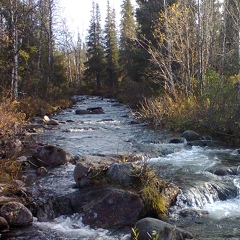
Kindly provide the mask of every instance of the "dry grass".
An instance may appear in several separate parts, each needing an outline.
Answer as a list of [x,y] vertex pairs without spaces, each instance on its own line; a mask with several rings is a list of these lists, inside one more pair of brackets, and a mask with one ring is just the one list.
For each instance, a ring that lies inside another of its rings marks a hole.
[[72,105],[72,103],[69,98],[64,99],[60,99],[55,101],[56,102],[47,102],[46,100],[36,97],[25,97],[21,99],[18,106],[18,111],[24,113],[26,117],[26,119],[31,119],[35,116],[38,115],[39,111],[41,108],[45,110],[47,115],[50,115],[57,111],[59,108],[64,109]]
[[239,139],[240,137],[240,123],[238,106],[235,95],[230,92],[227,94],[211,94],[215,97],[208,96],[194,97],[188,97],[179,95],[175,100],[167,96],[160,97],[156,98],[146,99],[141,103],[141,110],[138,112],[139,116],[150,124],[158,127],[165,128],[178,132],[188,129],[192,129],[204,134],[209,134],[219,136],[227,136]]
[[21,174],[22,166],[20,162],[13,160],[5,160],[7,159],[0,161],[0,179],[1,183],[6,182],[13,179],[18,179],[20,174]]
[[179,97],[175,100],[168,96],[163,97],[146,99],[141,103],[141,109],[139,112],[140,117],[147,121],[149,124],[160,127],[164,128],[168,128],[177,131],[189,125],[194,124],[195,126],[199,124],[199,113],[202,108],[204,104],[199,102],[194,98],[185,98]]

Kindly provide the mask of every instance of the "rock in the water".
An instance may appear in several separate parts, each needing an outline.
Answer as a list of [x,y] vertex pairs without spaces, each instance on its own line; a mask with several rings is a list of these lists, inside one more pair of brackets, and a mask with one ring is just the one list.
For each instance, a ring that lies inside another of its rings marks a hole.
[[89,176],[91,168],[83,163],[79,162],[78,162],[75,167],[74,172],[74,179],[78,187],[81,188],[85,187],[90,186],[91,182],[91,180]]
[[190,130],[187,130],[183,132],[181,136],[181,137],[185,138],[188,142],[191,141],[200,140],[201,138],[199,134],[195,132]]
[[0,232],[8,231],[9,229],[9,225],[6,219],[2,217],[0,217]]
[[[193,238],[192,234],[183,230],[172,225],[157,219],[151,218],[145,218],[140,220],[135,224],[134,231],[139,234],[138,239],[144,240],[155,239],[170,240],[168,239],[174,240],[193,239]],[[131,237],[134,237],[134,233],[133,236]]]
[[90,111],[88,110],[82,109],[78,109],[74,112],[78,115],[90,114]]
[[173,183],[167,183],[165,189],[164,187],[164,192],[163,196],[165,200],[165,204],[167,208],[171,207],[172,205],[176,203],[177,197],[180,192],[180,189]]
[[0,210],[0,215],[7,220],[8,224],[14,226],[26,226],[32,224],[33,220],[33,216],[30,210],[27,208],[22,204],[18,202],[10,202],[3,205]]
[[112,163],[117,161],[115,156],[111,157],[111,156],[107,157],[99,156],[85,156],[84,158],[77,162],[76,166],[74,170],[74,179],[78,187],[81,188],[86,187],[90,185],[96,185],[97,182],[102,182],[102,180],[106,178],[106,171],[108,168]]
[[232,167],[228,167],[222,166],[224,167],[220,167],[213,172],[215,174],[219,176],[232,175],[236,175],[238,174],[238,170],[236,166],[236,168]]
[[58,121],[54,119],[50,119],[47,123],[47,125],[55,125],[55,126],[60,124]]
[[109,180],[113,181],[114,182],[123,186],[130,186],[134,184],[136,179],[136,178],[134,175],[134,171],[136,170],[136,166],[135,168],[132,163],[123,163],[119,164],[117,163],[113,163],[108,169],[106,174]]
[[88,111],[92,114],[103,114],[104,112],[103,108],[101,107],[91,107],[93,108],[88,108],[87,111]]
[[84,224],[91,225],[89,226],[100,228],[109,228],[127,226],[131,226],[140,218],[140,214],[144,211],[144,205],[138,194],[128,190],[120,189],[109,189],[108,193],[101,198],[97,199],[93,199],[90,203],[84,206],[83,213],[83,220]]
[[186,139],[182,137],[177,137],[179,138],[173,138],[169,140],[169,143],[178,144],[187,144],[187,140]]
[[207,216],[209,214],[208,211],[195,209],[187,208],[189,209],[182,209],[179,214],[180,214],[180,216],[190,220],[194,219],[199,218],[202,216]]
[[45,145],[47,146],[41,146],[37,149],[33,155],[33,156],[36,161],[36,163],[40,168],[41,166],[46,167],[54,167],[66,164],[66,163],[70,162],[73,157],[71,154],[60,148],[55,146],[49,145]]

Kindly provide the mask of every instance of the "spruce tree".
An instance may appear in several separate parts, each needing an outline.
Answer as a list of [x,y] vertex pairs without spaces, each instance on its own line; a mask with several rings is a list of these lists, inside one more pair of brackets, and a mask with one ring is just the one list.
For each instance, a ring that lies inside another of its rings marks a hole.
[[119,57],[118,40],[117,36],[116,21],[116,17],[115,10],[110,7],[109,0],[107,3],[107,14],[105,23],[105,27],[104,31],[105,35],[105,46],[106,66],[106,84],[110,89],[114,89],[118,88],[119,67],[119,62],[118,64]]
[[133,7],[130,0],[124,0],[122,5],[121,6],[122,10],[121,11],[120,35],[120,53],[119,51],[120,56],[120,60],[119,60],[123,77],[129,75],[133,65],[134,44],[134,43],[136,36],[136,23],[134,17],[134,12]]
[[[141,47],[139,44],[138,50],[135,55],[135,65],[136,73],[139,73],[135,77],[136,80],[139,81],[139,79],[146,79],[146,73],[149,74],[155,66],[151,66],[150,61],[149,63],[150,56],[146,49],[151,45],[156,48],[157,48],[156,38],[155,38],[154,34],[161,12],[164,12],[165,8],[172,5],[174,3],[178,0],[161,0],[163,1],[155,0],[148,1],[144,0],[136,0],[139,6],[136,10],[136,17],[138,25],[138,38],[141,43]],[[162,31],[164,31],[164,26],[162,26]]]
[[101,18],[100,14],[99,5],[97,4],[93,1],[92,6],[92,14],[90,22],[90,25],[88,33],[86,45],[87,45],[87,62],[85,63],[86,69],[85,74],[86,80],[89,85],[93,87],[97,87],[98,90],[100,90],[102,86],[103,71],[104,65],[104,57],[103,42],[101,24]]

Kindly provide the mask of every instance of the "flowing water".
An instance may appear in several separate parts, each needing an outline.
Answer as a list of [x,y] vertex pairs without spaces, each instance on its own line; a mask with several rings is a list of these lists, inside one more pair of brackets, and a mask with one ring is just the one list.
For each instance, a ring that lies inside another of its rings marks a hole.
[[[239,192],[240,186],[240,175],[234,175],[218,176],[212,173],[217,168],[223,166],[237,168],[240,164],[240,156],[236,150],[223,147],[219,144],[211,145],[211,147],[189,146],[182,144],[169,144],[169,139],[177,135],[168,131],[151,129],[143,124],[137,124],[134,120],[134,113],[127,107],[112,100],[86,96],[76,96],[77,102],[73,108],[65,110],[54,117],[62,124],[44,130],[42,134],[35,136],[40,141],[46,143],[60,146],[76,156],[93,155],[122,154],[127,155],[141,153],[149,166],[165,180],[173,182],[181,188],[181,193],[178,198],[177,203],[170,211],[169,222],[190,232],[198,239],[240,239],[240,196]],[[108,240],[119,239],[126,240],[130,238],[130,233],[113,233],[103,229],[92,229],[88,226],[84,226],[81,221],[81,214],[75,214],[71,216],[60,216],[52,222],[41,223],[35,220],[32,229],[35,229],[34,234],[29,234],[29,238],[24,235],[25,230],[18,230],[12,238],[9,234],[7,239],[89,239],[90,240],[101,239]],[[74,165],[68,165],[54,170],[54,178],[50,175],[36,183],[46,189],[57,192],[67,193],[75,190],[71,187],[74,183],[73,174]],[[92,107],[102,107],[105,114],[95,114],[79,115],[75,114],[76,109],[86,109]],[[26,231],[31,232],[30,228]]]

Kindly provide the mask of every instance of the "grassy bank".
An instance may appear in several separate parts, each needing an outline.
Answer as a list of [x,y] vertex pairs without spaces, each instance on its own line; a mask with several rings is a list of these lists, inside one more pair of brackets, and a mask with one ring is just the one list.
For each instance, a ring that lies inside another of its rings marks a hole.
[[46,115],[50,115],[57,111],[59,108],[64,109],[72,105],[70,98],[60,99],[56,99],[53,101],[48,101],[38,98],[25,97],[17,101],[12,101],[9,99],[2,99],[0,105],[0,142],[1,140],[0,149],[0,178],[2,182],[7,182],[12,179],[16,179],[20,170],[20,165],[15,162],[16,157],[19,153],[18,146],[18,140],[24,138],[24,132],[22,129],[23,124],[31,120],[35,116],[39,114],[40,109],[44,109]]
[[227,141],[231,144],[237,144],[240,139],[240,130],[239,107],[236,101],[236,95],[228,95],[228,97],[224,96],[219,97],[215,95],[215,97],[211,99],[207,97],[186,97],[179,94],[175,100],[165,95],[161,97],[146,99],[142,102],[139,112],[139,116],[153,126],[160,128],[166,128],[178,132],[182,132],[189,129],[194,130],[203,135],[206,134],[222,140]]

